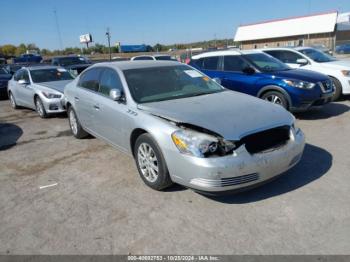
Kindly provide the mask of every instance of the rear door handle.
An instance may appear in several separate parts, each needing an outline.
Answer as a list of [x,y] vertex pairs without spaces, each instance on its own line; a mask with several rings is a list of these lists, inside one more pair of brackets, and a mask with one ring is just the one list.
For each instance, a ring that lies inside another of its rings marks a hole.
[[100,109],[99,105],[95,104],[94,107],[97,111],[98,110]]
[[79,101],[79,98],[78,97],[74,97],[75,102],[76,101]]

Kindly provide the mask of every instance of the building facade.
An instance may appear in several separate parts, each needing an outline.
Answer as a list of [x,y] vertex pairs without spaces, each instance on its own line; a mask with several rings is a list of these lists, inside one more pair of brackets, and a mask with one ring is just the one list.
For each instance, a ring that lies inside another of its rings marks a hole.
[[[285,47],[306,46],[323,45],[328,48],[333,50],[337,44],[350,41],[350,13],[338,15],[338,12],[334,11],[314,15],[281,19],[258,23],[239,26],[235,36],[235,41],[240,43],[241,49],[252,49],[268,47]],[[349,23],[349,29],[347,26]]]

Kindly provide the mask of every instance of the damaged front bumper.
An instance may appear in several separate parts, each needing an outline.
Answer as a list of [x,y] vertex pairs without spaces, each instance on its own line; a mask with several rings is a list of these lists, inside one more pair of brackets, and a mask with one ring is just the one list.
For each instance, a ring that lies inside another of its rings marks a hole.
[[[176,156],[174,155],[169,164],[169,170],[173,181],[196,190],[207,192],[239,191],[243,188],[248,188],[272,179],[285,172],[298,163],[302,156],[305,144],[305,140],[304,135],[300,129],[296,131],[292,128],[289,141],[283,146],[259,153],[255,154],[250,154],[243,145],[236,150],[233,154],[222,157],[204,158],[198,158],[186,155]],[[177,161],[181,161],[181,165],[174,165]],[[175,159],[180,157],[183,159]]]

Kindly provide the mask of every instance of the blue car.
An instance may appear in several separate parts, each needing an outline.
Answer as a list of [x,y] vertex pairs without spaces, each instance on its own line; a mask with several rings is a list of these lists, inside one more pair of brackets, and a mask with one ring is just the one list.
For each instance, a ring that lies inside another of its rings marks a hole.
[[18,57],[13,58],[13,63],[40,63],[42,61],[42,57],[40,55],[30,54],[23,54]]
[[0,67],[0,98],[7,98],[7,92],[8,82],[12,77],[12,75],[5,69],[6,68]]
[[350,44],[345,44],[337,46],[335,52],[339,54],[350,54]]
[[225,50],[227,51],[210,52],[197,55],[192,57],[190,64],[207,75],[220,83],[227,89],[244,93],[261,98],[270,102],[281,105],[288,110],[295,112],[308,110],[310,107],[323,105],[330,102],[334,93],[334,88],[332,80],[328,76],[311,71],[299,69],[292,69],[285,64],[276,59],[271,56],[260,51],[237,51]]

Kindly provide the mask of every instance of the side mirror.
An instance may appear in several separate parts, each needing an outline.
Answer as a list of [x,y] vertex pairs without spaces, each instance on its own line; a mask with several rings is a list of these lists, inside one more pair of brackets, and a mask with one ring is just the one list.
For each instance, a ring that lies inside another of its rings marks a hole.
[[29,82],[23,79],[19,79],[21,80],[18,80],[18,84],[23,85],[28,85],[29,83]]
[[302,66],[309,64],[308,63],[307,59],[301,58],[299,60],[298,58],[296,62],[298,62],[296,63]]
[[120,101],[122,97],[122,94],[120,90],[118,89],[112,89],[109,94],[110,98],[115,101]]
[[219,78],[213,78],[212,80],[218,84],[221,85],[221,79]]
[[241,71],[244,73],[250,75],[254,74],[256,72],[254,68],[250,67],[246,67]]

